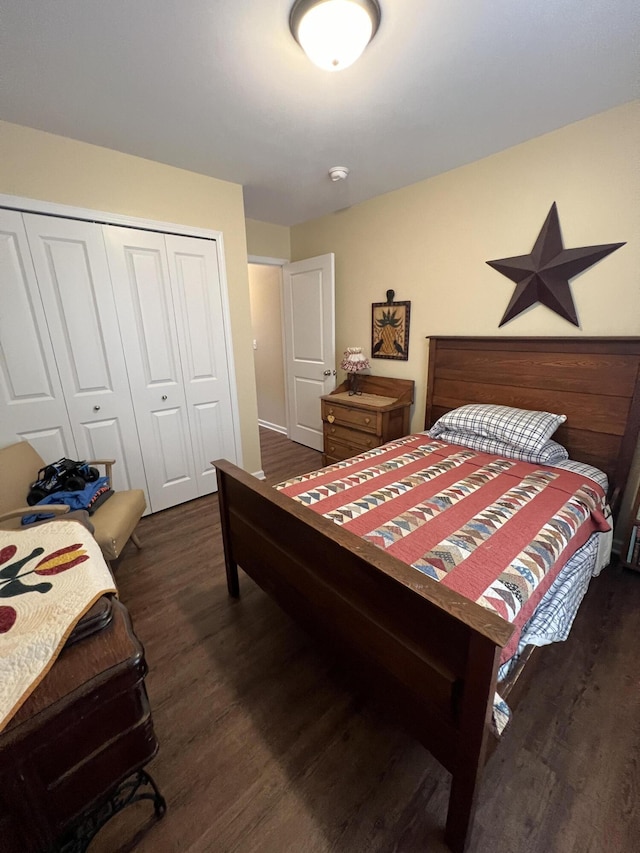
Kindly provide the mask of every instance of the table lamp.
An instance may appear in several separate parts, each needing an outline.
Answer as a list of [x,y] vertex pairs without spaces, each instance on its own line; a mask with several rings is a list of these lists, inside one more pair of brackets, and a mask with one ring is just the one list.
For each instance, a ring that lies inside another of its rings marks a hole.
[[363,394],[359,387],[359,373],[364,370],[370,367],[369,361],[363,353],[362,347],[348,347],[344,352],[341,364],[341,368],[347,372],[348,376],[349,389],[348,391],[349,395]]

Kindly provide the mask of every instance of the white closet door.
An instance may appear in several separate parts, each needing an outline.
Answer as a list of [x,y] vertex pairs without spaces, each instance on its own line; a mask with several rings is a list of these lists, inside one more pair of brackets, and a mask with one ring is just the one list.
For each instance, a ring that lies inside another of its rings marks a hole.
[[103,226],[123,343],[152,507],[154,512],[198,496],[174,311],[163,234],[113,226]]
[[79,456],[84,459],[115,458],[117,463],[113,470],[115,489],[143,488],[146,493],[146,482],[132,405],[123,350],[120,338],[101,226],[89,222],[26,214],[25,222],[34,264]]
[[214,241],[170,235],[165,237],[176,317],[182,369],[195,464],[198,494],[202,495],[215,491],[217,487],[215,472],[210,463],[218,458],[236,459],[227,350],[220,285],[217,245]]
[[0,209],[0,445],[4,446],[22,439],[30,442],[47,463],[63,457],[77,457],[76,449],[31,258],[22,216],[18,212]]

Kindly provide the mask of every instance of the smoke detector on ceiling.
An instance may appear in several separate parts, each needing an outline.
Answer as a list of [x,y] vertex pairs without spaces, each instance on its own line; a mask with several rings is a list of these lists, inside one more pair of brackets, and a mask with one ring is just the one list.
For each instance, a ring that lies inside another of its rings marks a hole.
[[336,166],[330,168],[328,173],[331,180],[335,182],[347,179],[349,172],[348,167],[342,166]]

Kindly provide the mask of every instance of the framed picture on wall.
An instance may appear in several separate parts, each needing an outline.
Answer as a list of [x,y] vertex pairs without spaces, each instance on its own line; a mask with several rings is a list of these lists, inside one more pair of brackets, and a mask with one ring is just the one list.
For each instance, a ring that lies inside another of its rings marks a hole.
[[387,293],[387,301],[383,303],[372,303],[372,329],[371,352],[372,358],[377,358],[397,360],[408,360],[409,344],[410,312],[411,301],[394,301],[395,292],[390,289]]

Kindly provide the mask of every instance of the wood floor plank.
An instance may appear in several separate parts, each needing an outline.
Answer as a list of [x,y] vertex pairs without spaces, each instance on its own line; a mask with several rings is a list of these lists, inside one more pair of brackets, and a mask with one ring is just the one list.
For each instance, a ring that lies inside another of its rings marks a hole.
[[[90,853],[330,853],[445,853],[443,834],[450,777],[420,745],[389,721],[375,704],[350,687],[348,675],[241,572],[241,600],[228,599],[215,495],[144,518],[139,529],[144,550],[128,547],[115,572],[122,600],[129,608],[150,667],[147,684],[161,751],[149,768],[168,801],[165,820],[149,823],[149,803],[138,804],[115,818],[94,840]],[[640,634],[640,576],[612,567],[592,583],[568,642],[537,651],[525,670],[521,701],[511,727],[485,769],[469,853],[635,853],[640,847],[640,667],[637,647]],[[274,483],[320,466],[320,454],[263,429],[263,465],[268,483]]]

